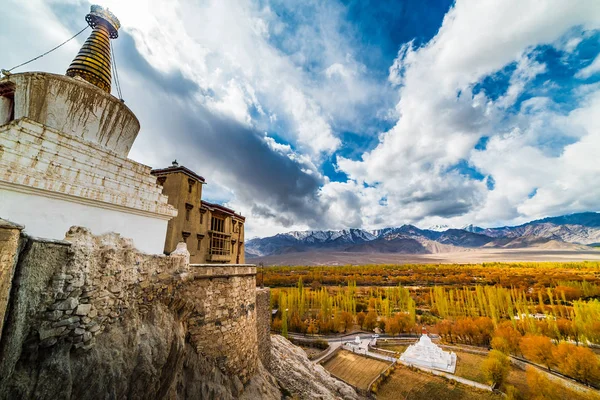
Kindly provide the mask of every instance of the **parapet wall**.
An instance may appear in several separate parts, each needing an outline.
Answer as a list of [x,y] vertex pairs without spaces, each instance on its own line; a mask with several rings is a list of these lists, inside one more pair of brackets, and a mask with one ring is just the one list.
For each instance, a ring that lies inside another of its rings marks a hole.
[[[64,241],[46,241],[25,237],[26,244],[16,265],[6,322],[0,340],[0,387],[8,383],[16,367],[32,354],[55,348],[59,351],[84,352],[93,349],[99,340],[105,345],[113,338],[141,323],[152,323],[158,308],[167,310],[183,330],[181,336],[208,364],[216,365],[224,376],[234,377],[241,387],[258,369],[255,267],[248,265],[188,265],[189,255],[161,256],[139,253],[130,242],[116,234],[95,236],[85,229],[72,227]],[[139,332],[137,340],[144,344],[143,332]]]
[[190,269],[195,284],[185,286],[179,295],[185,301],[194,303],[193,313],[188,317],[191,341],[195,344],[197,351],[216,363],[223,370],[235,373],[243,383],[256,371],[258,360],[258,351],[256,321],[256,303],[255,284],[256,267],[248,265],[230,265],[216,266],[212,264],[191,264]]
[[257,325],[257,331],[258,349],[259,357],[264,367],[270,370],[271,362],[271,340],[270,336],[271,322],[271,315],[270,292],[270,288],[256,288],[256,303]]

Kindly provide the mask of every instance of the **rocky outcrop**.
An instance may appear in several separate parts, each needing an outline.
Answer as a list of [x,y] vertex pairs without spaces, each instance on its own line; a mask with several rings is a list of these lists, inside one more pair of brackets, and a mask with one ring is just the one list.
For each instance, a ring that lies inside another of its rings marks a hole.
[[[185,327],[164,305],[156,304],[142,319],[131,316],[127,320],[111,326],[104,334],[98,336],[95,345],[88,352],[82,349],[74,350],[71,343],[65,342],[46,348],[26,345],[19,361],[8,382],[2,385],[2,399],[173,399],[235,399],[246,390],[237,377],[226,374],[196,351],[190,343],[186,342]],[[249,393],[259,393],[261,398],[280,398],[280,390],[262,369],[247,384]]]
[[260,364],[256,337],[255,280],[253,268],[221,267],[195,269],[189,266],[185,256],[170,257],[144,255],[133,248],[131,242],[115,234],[95,236],[83,228],[72,228],[65,241],[48,241],[24,237],[15,270],[6,321],[0,340],[0,399],[234,399],[251,392],[257,398],[281,398],[280,390],[274,379]]
[[115,234],[95,236],[83,228],[71,228],[65,241],[50,241],[22,236],[18,245],[12,241],[0,242],[1,248],[16,261],[11,287],[5,322],[0,339],[0,399],[79,399],[280,399],[289,395],[302,399],[356,399],[356,393],[348,386],[332,378],[322,367],[313,365],[302,351],[280,336],[269,336],[270,306],[268,288],[256,291],[254,266],[190,266],[185,253],[173,257],[147,255],[138,252],[129,241]]
[[361,398],[352,387],[334,378],[320,365],[316,364],[309,360],[304,351],[299,347],[295,346],[282,336],[276,335],[272,335],[272,353],[271,372],[289,395],[302,399],[348,399],[352,400]]

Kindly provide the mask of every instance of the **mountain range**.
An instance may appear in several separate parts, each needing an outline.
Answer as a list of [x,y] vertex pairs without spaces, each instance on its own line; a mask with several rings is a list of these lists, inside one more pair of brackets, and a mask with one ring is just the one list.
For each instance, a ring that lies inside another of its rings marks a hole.
[[584,250],[600,246],[600,213],[586,212],[536,220],[517,226],[509,226],[494,228],[483,228],[472,225],[468,225],[458,230],[438,225],[425,230],[412,225],[406,225],[375,230],[366,230],[360,229],[297,231],[275,235],[270,237],[252,239],[246,242],[246,254],[247,258],[306,252],[324,251],[370,253],[428,254],[437,253],[448,253],[477,248],[528,248],[533,247],[545,249]]

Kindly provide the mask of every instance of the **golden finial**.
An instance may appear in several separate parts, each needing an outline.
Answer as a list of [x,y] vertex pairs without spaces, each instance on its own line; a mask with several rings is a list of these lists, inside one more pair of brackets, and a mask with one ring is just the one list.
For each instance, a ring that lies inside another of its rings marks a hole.
[[85,18],[88,24],[93,30],[68,69],[66,75],[72,77],[78,76],[100,88],[110,93],[112,76],[111,65],[111,50],[110,39],[114,39],[118,37],[118,30],[120,27],[120,23],[117,17],[106,8],[96,5],[92,5],[89,13]]

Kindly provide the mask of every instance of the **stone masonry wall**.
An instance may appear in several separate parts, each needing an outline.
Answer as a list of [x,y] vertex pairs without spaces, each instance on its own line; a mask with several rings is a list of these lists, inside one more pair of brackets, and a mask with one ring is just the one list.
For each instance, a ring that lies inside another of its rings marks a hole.
[[19,242],[21,231],[23,227],[16,225],[0,219],[0,339],[5,318],[10,295],[13,277],[16,264],[19,247]]
[[270,370],[271,362],[271,336],[270,338],[271,320],[270,288],[257,288],[256,293],[257,336],[259,357],[264,367]]
[[[21,331],[1,340],[0,355],[4,358],[0,364],[0,384],[6,383],[26,349],[68,348],[70,352],[91,351],[100,336],[124,328],[130,320],[142,321],[147,317],[152,318],[158,305],[162,305],[180,321],[186,341],[210,364],[216,365],[221,373],[234,379],[236,391],[257,371],[258,361],[255,278],[256,270],[254,266],[189,265],[189,255],[156,256],[139,253],[128,240],[114,234],[95,236],[84,228],[73,227],[68,233],[65,241],[46,244],[34,241],[29,245],[30,251],[24,262],[33,261],[32,265],[22,265],[24,277],[19,279],[12,308],[11,331]],[[41,259],[49,249],[58,253],[46,260]]]
[[178,298],[193,306],[187,318],[190,337],[198,352],[217,364],[221,370],[236,375],[244,384],[256,370],[258,362],[258,351],[256,325],[256,313],[255,280],[256,270],[255,266],[237,265],[191,264],[190,274],[195,284],[182,286]]

